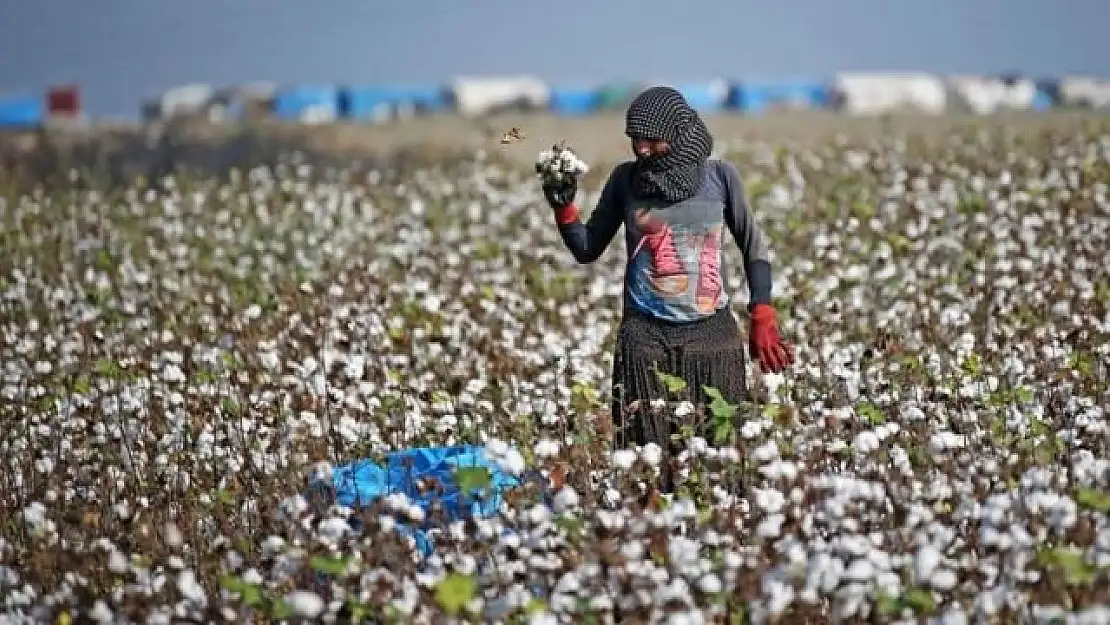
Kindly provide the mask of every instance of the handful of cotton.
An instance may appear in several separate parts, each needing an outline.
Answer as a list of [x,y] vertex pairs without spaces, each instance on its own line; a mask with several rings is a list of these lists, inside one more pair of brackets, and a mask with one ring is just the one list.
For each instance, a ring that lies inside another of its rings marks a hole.
[[556,144],[549,150],[542,151],[539,155],[535,164],[536,173],[540,176],[542,182],[546,184],[562,182],[567,178],[575,178],[586,174],[589,170],[587,164],[583,161],[572,151],[564,145]]

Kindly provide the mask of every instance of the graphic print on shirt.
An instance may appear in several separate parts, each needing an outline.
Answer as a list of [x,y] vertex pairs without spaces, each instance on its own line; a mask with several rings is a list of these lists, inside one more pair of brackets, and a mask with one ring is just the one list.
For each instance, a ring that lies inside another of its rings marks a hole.
[[716,310],[721,292],[720,266],[722,231],[721,227],[717,226],[701,237],[701,248],[699,257],[698,280],[696,294],[696,304],[699,311],[705,314],[709,314]]
[[632,245],[629,261],[626,292],[632,306],[660,318],[677,322],[691,321],[711,315],[728,302],[722,287],[721,254],[724,228],[721,204],[712,201],[688,200],[677,204],[659,208],[634,207],[630,210],[628,222]]
[[642,236],[633,254],[634,258],[643,248],[650,252],[651,283],[656,292],[663,295],[676,295],[686,290],[689,283],[689,278],[675,243],[674,231],[670,224],[654,215],[646,209],[635,210],[634,219]]

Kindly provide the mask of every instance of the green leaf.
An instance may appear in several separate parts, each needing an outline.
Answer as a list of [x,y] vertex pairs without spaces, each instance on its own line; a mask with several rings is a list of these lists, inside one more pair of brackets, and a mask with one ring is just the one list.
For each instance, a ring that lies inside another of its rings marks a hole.
[[589,412],[601,406],[600,395],[596,389],[588,385],[580,383],[576,383],[572,386],[571,393],[571,404],[572,408],[575,412],[584,413]]
[[1015,390],[1015,397],[1020,403],[1027,404],[1034,401],[1035,397],[1033,390],[1027,387],[1020,387]]
[[1079,505],[1089,509],[1105,513],[1110,513],[1110,493],[1087,487],[1079,487],[1074,494],[1074,498]]
[[290,618],[295,613],[291,605],[283,600],[278,599],[273,602],[270,613],[271,618],[277,620],[282,620]]
[[930,591],[920,588],[910,588],[904,594],[902,598],[902,603],[918,614],[930,613],[934,611],[936,607],[933,597]]
[[263,604],[263,596],[260,586],[246,582],[240,578],[229,574],[222,574],[219,579],[220,586],[231,592],[239,595],[242,603],[247,606],[252,607],[256,607]]
[[961,365],[961,367],[964,371],[973,376],[978,376],[982,370],[982,364],[978,354],[971,354]]
[[706,385],[703,390],[711,400],[708,407],[715,421],[730,421],[739,406],[726,401],[720,391],[716,388]]
[[561,515],[554,520],[554,525],[564,531],[571,540],[577,540],[583,536],[584,532],[584,524],[582,520],[568,515]]
[[472,600],[477,590],[477,585],[472,577],[454,573],[449,575],[436,586],[435,595],[436,602],[444,611],[453,616],[459,614],[468,602]]
[[349,597],[347,600],[347,605],[351,620],[354,623],[358,623],[366,621],[371,616],[372,612],[370,608],[365,604]]
[[315,571],[322,574],[333,576],[339,576],[344,574],[347,570],[350,562],[349,558],[318,555],[314,555],[310,560],[310,567]]
[[238,417],[240,414],[240,407],[237,401],[229,397],[224,397],[221,401],[221,411],[226,415],[232,417]]
[[121,371],[120,367],[114,360],[106,358],[101,358],[96,361],[94,365],[94,371],[97,375],[108,378],[116,378]]
[[857,200],[852,203],[852,212],[855,217],[861,221],[868,221],[876,215],[876,209],[872,204],[862,200]]
[[546,610],[547,606],[546,602],[538,598],[532,598],[526,605],[524,609],[525,613],[530,616],[532,614]]
[[899,610],[901,606],[899,598],[882,591],[878,591],[875,600],[876,608],[880,615],[885,616],[895,615]]
[[490,471],[484,467],[458,467],[454,473],[454,477],[457,484],[462,491],[469,494],[475,490],[484,490],[490,486],[492,477]]
[[736,430],[731,424],[725,423],[719,423],[714,426],[714,440],[715,444],[720,445],[726,443]]
[[238,577],[227,574],[220,574],[219,581],[220,586],[231,592],[240,593],[246,587],[250,585]]
[[83,395],[88,395],[91,390],[91,384],[89,378],[83,375],[78,377],[74,384],[74,392]]
[[1038,563],[1048,569],[1060,572],[1064,577],[1065,582],[1070,585],[1086,585],[1095,581],[1098,573],[1097,569],[1086,561],[1082,553],[1077,550],[1063,547],[1043,548],[1038,550],[1036,558]]
[[861,418],[873,425],[879,425],[886,422],[886,417],[882,410],[870,402],[865,401],[858,404],[857,411]]
[[685,380],[679,376],[668,374],[657,369],[655,371],[657,377],[666,388],[669,393],[673,394],[682,392],[687,389],[687,384]]

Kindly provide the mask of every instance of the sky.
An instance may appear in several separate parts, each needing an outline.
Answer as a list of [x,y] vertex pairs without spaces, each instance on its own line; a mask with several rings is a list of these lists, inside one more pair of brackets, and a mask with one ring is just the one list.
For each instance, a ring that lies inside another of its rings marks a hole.
[[179,84],[204,83],[220,86],[259,81],[280,83],[440,83],[458,75],[533,75],[552,83],[593,85],[610,80],[648,80],[673,83],[728,78],[824,77],[839,71],[919,71],[939,73],[991,73],[1016,71],[1037,76],[1077,73],[1110,76],[1110,0],[763,0],[564,0],[560,3],[519,0],[189,0],[0,0],[0,93],[42,92],[53,83],[79,83],[87,113],[93,116],[136,117],[141,100]]

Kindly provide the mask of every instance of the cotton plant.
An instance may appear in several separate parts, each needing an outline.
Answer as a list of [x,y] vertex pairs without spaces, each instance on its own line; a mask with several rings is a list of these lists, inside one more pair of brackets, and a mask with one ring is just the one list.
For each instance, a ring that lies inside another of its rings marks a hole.
[[[3,205],[0,357],[2,506],[14,521],[0,532],[0,621],[343,620],[377,615],[410,623],[441,620],[553,622],[623,619],[655,622],[883,620],[891,622],[1052,619],[1100,623],[1110,611],[1110,480],[1104,406],[1110,284],[1100,262],[1110,228],[1110,206],[1102,179],[1108,142],[1088,132],[1021,142],[954,133],[926,151],[892,135],[814,145],[745,142],[738,152],[756,216],[773,242],[784,330],[798,337],[800,363],[790,376],[762,376],[756,400],[742,405],[728,440],[684,434],[664,446],[614,447],[604,414],[610,339],[619,326],[623,255],[609,253],[587,268],[569,263],[551,224],[525,220],[520,209],[536,202],[535,178],[578,179],[590,171],[575,154],[556,145],[523,170],[475,159],[357,172],[301,161],[246,169],[209,181],[168,178],[157,193],[137,183],[112,195],[84,188],[33,190]],[[336,505],[306,492],[306,483],[340,465],[407,447],[480,443],[501,470],[527,478],[492,517],[448,523],[407,495],[386,496],[368,511]],[[428,523],[436,548],[424,559],[404,528]],[[671,497],[655,497],[651,486],[668,463],[679,486]],[[659,414],[689,419],[694,405],[660,400]]]

